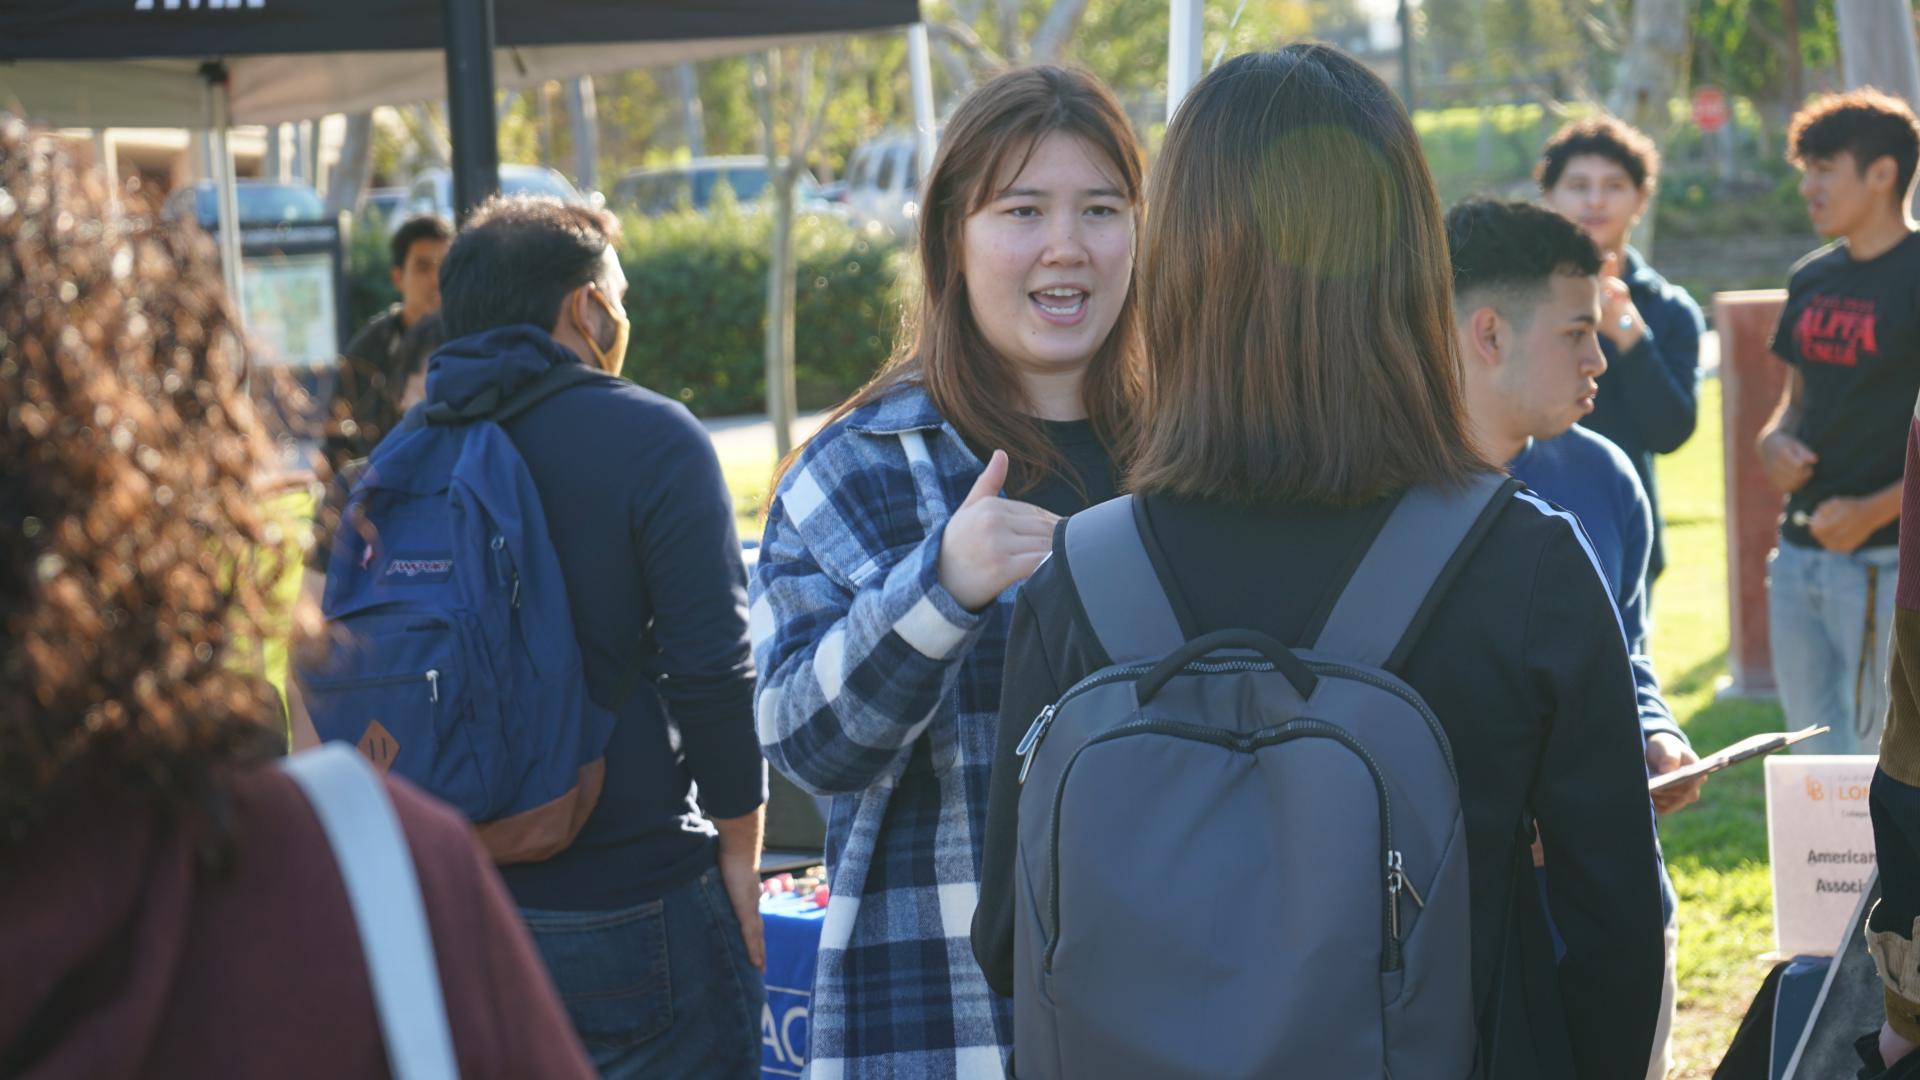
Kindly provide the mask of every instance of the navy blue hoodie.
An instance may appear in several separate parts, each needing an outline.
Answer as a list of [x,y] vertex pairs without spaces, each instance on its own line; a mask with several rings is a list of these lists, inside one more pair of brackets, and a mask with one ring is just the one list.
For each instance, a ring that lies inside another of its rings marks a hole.
[[[606,758],[605,791],[574,845],[549,861],[500,868],[517,903],[526,908],[581,911],[621,909],[649,901],[714,865],[714,831],[704,815],[725,818],[749,814],[765,799],[765,768],[754,731],[745,574],[729,495],[707,433],[682,405],[628,382],[571,387],[505,424],[537,487],[567,590],[590,696],[611,706],[635,664],[641,676],[621,708]],[[541,329],[521,324],[450,341],[432,357],[426,401],[461,404],[496,384],[508,395],[555,365],[582,361]]]

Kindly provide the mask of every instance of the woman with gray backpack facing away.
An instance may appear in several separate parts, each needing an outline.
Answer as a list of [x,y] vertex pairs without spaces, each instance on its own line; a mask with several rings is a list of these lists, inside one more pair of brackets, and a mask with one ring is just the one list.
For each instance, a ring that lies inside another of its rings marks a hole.
[[[1441,208],[1408,116],[1382,81],[1336,49],[1305,45],[1235,58],[1205,77],[1179,109],[1150,177],[1140,288],[1150,374],[1125,496],[1070,518],[1018,599],[1010,634],[973,947],[992,988],[1015,999],[1015,1070],[1020,1077],[1622,1078],[1644,1075],[1662,986],[1662,928],[1654,833],[1628,656],[1607,589],[1575,521],[1500,474],[1471,447],[1451,318],[1451,284]],[[1548,852],[1547,893],[1567,948],[1557,964],[1534,884],[1528,842],[1536,825]]]

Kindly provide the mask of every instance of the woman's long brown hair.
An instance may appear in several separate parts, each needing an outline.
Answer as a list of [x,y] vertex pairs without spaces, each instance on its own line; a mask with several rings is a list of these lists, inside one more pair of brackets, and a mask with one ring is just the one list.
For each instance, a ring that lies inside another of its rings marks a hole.
[[[940,414],[973,446],[1007,451],[1012,467],[1008,491],[1017,495],[1034,489],[1050,474],[1078,481],[1033,414],[1013,364],[990,347],[969,309],[963,265],[963,231],[966,219],[992,201],[997,182],[1018,173],[1043,137],[1059,133],[1083,139],[1108,163],[1139,220],[1143,199],[1143,171],[1139,148],[1123,111],[1103,82],[1079,69],[1037,65],[1005,72],[974,91],[953,114],[923,193],[919,243],[921,294],[902,337],[904,345],[878,374],[831,414],[828,423],[879,399],[904,382],[921,381]],[[1082,393],[1095,433],[1122,466],[1130,453],[1144,374],[1135,282],[1131,280],[1115,324],[1087,369]],[[782,461],[774,478],[775,488],[804,446]]]
[[1140,278],[1150,373],[1130,482],[1136,491],[1247,502],[1296,500],[1352,506],[1421,483],[1457,485],[1486,467],[1469,443],[1451,313],[1451,272],[1442,216],[1430,172],[1407,114],[1384,83],[1352,58],[1326,46],[1300,45],[1235,58],[1206,76],[1180,106],[1152,173]]

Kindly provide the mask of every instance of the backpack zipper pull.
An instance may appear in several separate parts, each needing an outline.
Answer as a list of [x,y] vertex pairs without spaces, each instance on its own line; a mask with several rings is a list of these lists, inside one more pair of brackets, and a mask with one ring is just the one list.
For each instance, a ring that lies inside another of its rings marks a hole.
[[1402,852],[1391,849],[1388,853],[1388,882],[1391,933],[1397,942],[1399,935],[1399,898],[1403,891],[1410,897],[1418,908],[1424,909],[1424,900],[1419,894],[1405,868]]
[[1390,937],[1392,941],[1397,944],[1400,938],[1399,902],[1404,876],[1399,867],[1399,852],[1390,850],[1388,857],[1387,887],[1388,891],[1388,914]]
[[1058,705],[1047,705],[1037,716],[1017,746],[1016,753],[1022,760],[1022,764],[1018,779],[1023,785],[1030,770],[1035,752],[1052,721]]
[[440,700],[440,693],[439,686],[440,672],[436,669],[431,669],[425,672],[425,677],[429,684],[430,692],[430,701],[437,704]]

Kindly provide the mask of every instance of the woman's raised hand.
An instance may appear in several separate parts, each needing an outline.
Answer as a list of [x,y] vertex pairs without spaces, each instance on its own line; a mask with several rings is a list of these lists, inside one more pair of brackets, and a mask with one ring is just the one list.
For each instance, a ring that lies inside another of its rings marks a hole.
[[981,611],[1010,586],[1026,579],[1049,554],[1058,516],[1037,506],[1000,497],[1008,472],[1009,461],[1005,451],[996,450],[960,508],[945,525],[938,571],[940,583],[965,609]]

